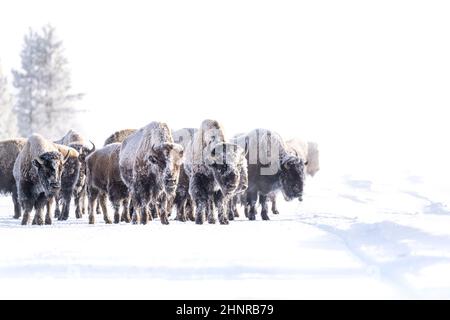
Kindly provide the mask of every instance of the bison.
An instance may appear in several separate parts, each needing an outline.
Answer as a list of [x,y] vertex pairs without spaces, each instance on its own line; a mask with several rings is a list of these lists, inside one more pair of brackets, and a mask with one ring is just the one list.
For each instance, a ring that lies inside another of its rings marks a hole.
[[[81,165],[80,160],[80,154],[73,148],[64,145],[56,144],[55,145],[61,154],[68,154],[68,159],[64,164],[62,173],[61,178],[61,189],[55,197],[56,203],[55,218],[58,218],[58,220],[67,220],[69,216],[71,199],[73,194],[76,193],[79,181],[80,169]],[[50,210],[51,204],[54,201],[51,199],[48,206],[48,210]],[[59,209],[60,202],[62,205],[62,210]]]
[[220,224],[229,224],[226,212],[228,205],[228,201],[238,192],[242,173],[247,174],[246,165],[245,154],[243,149],[235,144],[227,143],[221,126],[216,120],[206,120],[202,122],[201,126],[187,146],[184,166],[189,179],[189,193],[195,208],[195,220],[196,224],[203,224],[205,215],[207,215],[208,223],[215,223],[214,206],[218,209],[218,216]]
[[[87,157],[86,161],[87,167],[87,181],[89,204],[88,208],[89,214],[89,224],[95,223],[94,210],[95,205],[100,195],[108,195],[114,209],[114,223],[118,223],[121,221],[130,222],[130,218],[128,209],[129,203],[129,194],[128,189],[121,178],[119,166],[119,159],[121,143],[111,143],[101,149],[97,150]],[[100,200],[100,204],[102,208],[105,223],[110,224],[111,220],[108,214],[105,201]],[[120,206],[123,206],[122,216],[120,216]]]
[[[189,193],[189,177],[186,172],[183,164],[180,169],[180,174],[178,184],[173,202],[175,206],[177,211],[176,220],[184,222],[188,220],[194,221],[195,219],[193,212],[193,208],[191,199]],[[175,142],[181,145],[185,149],[190,141],[192,141],[194,135],[197,131],[197,129],[191,128],[183,128],[172,133]]]
[[0,193],[7,194],[11,194],[14,206],[14,219],[19,219],[21,216],[21,207],[18,200],[18,196],[17,191],[16,182],[14,178],[13,173],[14,164],[18,155],[26,144],[26,139],[18,138],[20,139],[15,139],[0,141]]
[[280,190],[287,201],[297,198],[301,201],[303,193],[304,171],[305,164],[303,159],[291,151],[287,146],[281,136],[274,132],[264,129],[256,129],[251,132],[237,138],[237,142],[247,150],[248,172],[249,183],[245,202],[246,210],[249,220],[256,220],[256,203],[259,196],[259,201],[261,205],[261,216],[263,220],[269,220],[267,198],[270,193]]
[[[37,134],[33,134],[27,140],[26,144],[18,155],[14,165],[13,172],[17,187],[19,201],[24,211],[22,221],[22,225],[26,225],[29,223],[31,211],[35,208],[35,216],[33,220],[33,224],[41,225],[44,224],[43,209],[50,199],[56,195],[61,190],[61,179],[64,163],[68,160],[70,153],[62,155],[54,143]],[[45,220],[45,224],[52,224],[50,213],[48,211]]]
[[168,224],[167,207],[167,200],[173,197],[178,183],[180,168],[182,163],[183,149],[181,145],[175,144],[170,130],[167,124],[159,122],[153,122],[131,135],[123,141],[120,153],[119,166],[122,179],[128,187],[134,207],[133,218],[132,216],[133,223],[139,223],[146,224],[151,216],[148,215],[147,206],[151,205],[156,208],[160,209],[159,215],[162,224]]
[[[91,141],[92,147],[88,149],[87,143],[83,137],[80,134],[73,130],[69,130],[65,136],[54,142],[61,145],[65,145],[74,148],[79,154],[79,158],[80,166],[78,179],[73,191],[74,200],[76,208],[75,212],[76,218],[80,219],[85,212],[85,205],[86,189],[85,185],[86,175],[86,167],[85,160],[88,155],[95,151],[95,146]],[[59,207],[59,199],[57,199],[56,204],[55,217],[61,220],[67,220],[69,211],[66,211],[66,214],[61,214]],[[69,201],[69,207],[70,205],[70,198]]]
[[[294,139],[287,140],[286,144],[290,151],[301,158],[302,158],[306,167],[306,172],[307,176],[314,177],[316,173],[320,170],[319,159],[319,153],[318,144],[314,142],[306,142],[298,138],[292,138]],[[276,197],[276,193],[269,193],[268,198],[271,202],[271,210],[273,214],[280,214],[277,208]]]

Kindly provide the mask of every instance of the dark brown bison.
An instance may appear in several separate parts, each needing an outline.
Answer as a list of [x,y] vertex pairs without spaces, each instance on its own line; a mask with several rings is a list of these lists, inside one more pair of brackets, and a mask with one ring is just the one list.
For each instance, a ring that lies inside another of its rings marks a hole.
[[13,217],[18,220],[21,216],[21,207],[19,203],[18,198],[16,182],[14,178],[13,173],[14,164],[18,155],[26,144],[27,139],[12,139],[10,140],[0,141],[0,194],[11,194],[14,206],[14,213]]
[[[94,152],[86,158],[87,168],[87,182],[89,202],[88,210],[89,212],[89,223],[92,224],[95,222],[94,210],[96,202],[100,196],[107,195],[112,203],[114,210],[114,223],[118,223],[121,221],[130,222],[130,218],[128,209],[129,203],[129,195],[128,188],[121,179],[119,167],[119,156],[121,147],[121,143],[112,143]],[[102,208],[105,223],[111,223],[107,210],[106,204],[102,200],[100,204]],[[120,206],[123,206],[122,216],[120,216]]]

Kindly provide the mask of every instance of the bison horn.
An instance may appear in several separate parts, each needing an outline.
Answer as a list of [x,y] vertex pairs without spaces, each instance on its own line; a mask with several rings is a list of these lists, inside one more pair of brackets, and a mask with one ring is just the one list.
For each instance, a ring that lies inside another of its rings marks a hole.
[[38,163],[42,165],[43,165],[44,161],[42,158],[38,157],[37,156],[34,160]]
[[66,155],[63,160],[63,164],[64,163],[69,159],[70,155],[70,150],[68,150]]
[[89,153],[91,153],[95,151],[96,149],[96,147],[94,143],[90,140],[89,140],[92,145],[92,147],[89,151]]

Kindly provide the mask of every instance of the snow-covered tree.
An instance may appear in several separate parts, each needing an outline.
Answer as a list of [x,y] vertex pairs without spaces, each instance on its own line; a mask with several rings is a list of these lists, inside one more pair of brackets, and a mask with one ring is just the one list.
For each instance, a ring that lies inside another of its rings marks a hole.
[[13,70],[14,80],[14,85],[18,90],[15,107],[18,117],[18,126],[21,135],[27,136],[33,132],[38,132],[50,138],[56,138],[64,134],[69,128],[73,127],[78,110],[75,106],[74,102],[82,98],[82,94],[71,94],[71,78],[67,60],[64,54],[63,43],[56,36],[54,27],[47,25],[42,28],[41,32],[36,32],[30,29],[28,34],[24,37],[24,44],[21,54],[21,70]]
[[8,83],[6,77],[2,72],[2,69],[0,65],[0,140],[16,137],[17,133],[17,129],[16,124],[17,123],[15,114],[13,113],[13,109],[12,100],[8,88]]

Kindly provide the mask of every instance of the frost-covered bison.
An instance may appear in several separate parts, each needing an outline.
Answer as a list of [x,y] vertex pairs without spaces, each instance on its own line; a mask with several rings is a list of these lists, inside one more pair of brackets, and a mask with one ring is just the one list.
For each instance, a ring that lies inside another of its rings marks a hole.
[[[121,143],[112,143],[94,152],[86,158],[87,168],[87,181],[89,204],[88,208],[89,216],[89,223],[92,224],[95,222],[94,209],[100,194],[106,194],[113,205],[114,211],[114,223],[118,223],[121,221],[130,222],[130,218],[128,209],[129,203],[129,195],[128,188],[122,180],[120,175],[119,164],[119,159]],[[102,209],[105,223],[111,223],[107,210],[106,203],[100,202]],[[122,217],[119,213],[121,204],[123,208]]]
[[[26,144],[18,155],[13,168],[13,174],[17,185],[19,201],[24,211],[22,225],[26,225],[29,223],[31,211],[35,208],[35,216],[32,224],[44,225],[43,209],[50,199],[56,195],[61,189],[61,177],[64,163],[68,159],[70,154],[62,155],[54,143],[37,134],[33,134],[27,140]],[[45,224],[51,224],[51,217],[48,212],[45,218]]]
[[[320,170],[319,157],[319,151],[318,144],[314,142],[307,142],[299,138],[292,138],[294,139],[287,140],[286,143],[287,146],[290,151],[301,158],[304,162],[306,168],[306,172],[307,176],[314,177],[316,173]],[[280,214],[277,208],[276,197],[276,193],[271,193],[267,196],[271,202],[271,210],[273,214]]]
[[181,145],[175,144],[169,127],[164,123],[156,122],[152,122],[123,141],[120,153],[119,166],[122,179],[128,187],[133,204],[134,210],[132,219],[134,224],[140,222],[145,225],[151,217],[148,213],[147,206],[150,204],[159,209],[159,214],[162,224],[168,224],[167,209],[167,199],[173,197],[178,183],[180,168],[182,163],[183,149]]
[[195,208],[195,220],[197,224],[203,224],[205,215],[207,215],[208,223],[215,223],[214,206],[217,208],[219,221],[222,224],[228,224],[228,219],[227,212],[228,202],[238,191],[241,179],[241,174],[246,171],[246,163],[244,150],[235,144],[227,143],[221,126],[216,120],[206,120],[202,122],[200,129],[195,134],[192,140],[187,145],[185,157],[184,167],[189,178],[189,193]]
[[21,151],[25,145],[27,140],[19,138],[20,139],[15,139],[0,141],[0,194],[11,194],[14,206],[14,218],[18,220],[21,216],[21,207],[18,200],[18,196],[17,191],[16,182],[14,178],[13,173],[14,164],[18,155]]
[[[88,155],[95,151],[95,146],[90,140],[89,143],[93,146],[88,146],[87,142],[82,136],[82,135],[73,130],[69,130],[65,136],[55,142],[55,143],[68,146],[76,150],[79,154],[79,160],[80,164],[79,175],[78,179],[73,191],[74,200],[76,208],[75,212],[76,218],[81,218],[85,211],[85,205],[86,189],[85,185],[86,175],[86,167],[85,160]],[[68,214],[60,214],[59,201],[56,201],[55,217],[61,220],[68,220]]]
[[256,129],[249,133],[237,138],[238,144],[244,147],[247,151],[248,171],[249,182],[248,189],[246,193],[246,212],[250,220],[255,220],[256,214],[256,203],[259,196],[259,201],[261,205],[261,216],[263,220],[269,220],[268,211],[267,197],[270,193],[280,190],[287,201],[297,198],[301,200],[303,193],[304,171],[305,167],[303,159],[298,156],[290,150],[282,138],[277,133],[264,129]]
[[[180,174],[175,196],[173,200],[173,205],[175,205],[177,213],[175,220],[184,222],[188,220],[194,221],[195,219],[193,212],[192,200],[189,194],[189,177],[186,172],[183,164],[180,169]],[[195,134],[199,130],[192,128],[183,128],[172,133],[175,142],[181,145],[185,150],[190,140],[191,142]]]
[[[55,196],[56,203],[55,218],[58,218],[60,220],[67,220],[69,216],[71,199],[73,194],[77,193],[77,187],[79,182],[80,168],[81,168],[80,155],[74,148],[64,145],[59,144],[55,144],[59,152],[67,155],[67,159],[64,164],[62,173],[61,178],[61,188],[59,192]],[[48,206],[48,210],[50,210],[51,204],[54,201],[51,199]],[[60,203],[62,207],[62,211],[59,207]],[[84,180],[83,183],[84,186]]]

